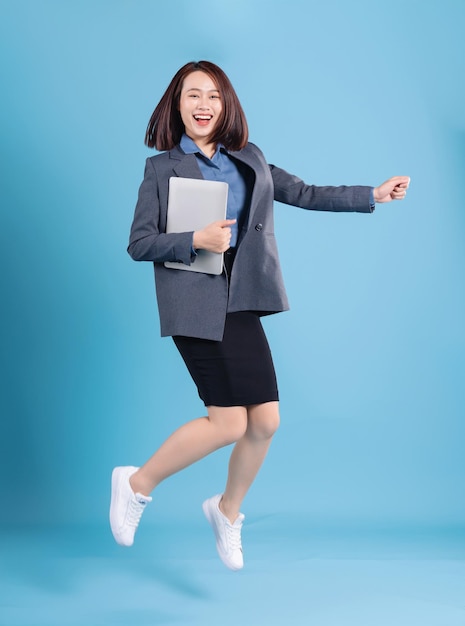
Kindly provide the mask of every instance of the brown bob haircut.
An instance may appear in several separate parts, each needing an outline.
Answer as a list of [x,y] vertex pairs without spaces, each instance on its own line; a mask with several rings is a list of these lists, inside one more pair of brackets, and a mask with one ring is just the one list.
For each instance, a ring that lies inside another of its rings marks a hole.
[[242,149],[248,142],[248,128],[246,118],[240,102],[228,77],[220,67],[208,61],[199,61],[197,62],[189,62],[178,70],[151,116],[145,136],[145,144],[160,151],[170,150],[179,143],[185,130],[179,110],[180,97],[184,80],[191,73],[197,71],[205,72],[213,81],[219,90],[222,102],[222,112],[215,129],[209,138],[213,144],[221,143],[228,149],[234,151]]

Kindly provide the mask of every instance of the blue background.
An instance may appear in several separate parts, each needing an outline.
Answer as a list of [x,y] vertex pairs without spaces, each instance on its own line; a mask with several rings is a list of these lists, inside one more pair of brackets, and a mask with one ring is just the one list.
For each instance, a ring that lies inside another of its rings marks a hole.
[[[425,2],[309,1],[162,2],[95,1],[91,2],[1,2],[2,165],[2,411],[0,447],[2,498],[27,495],[2,514],[8,522],[97,522],[106,519],[109,471],[116,464],[141,464],[176,426],[204,411],[170,339],[160,339],[151,264],[134,264],[124,250],[148,150],[143,145],[144,127],[174,72],[188,60],[205,58],[220,64],[230,76],[247,113],[252,140],[261,147],[270,161],[316,184],[378,184],[391,175],[410,174],[411,188],[405,202],[378,206],[373,216],[312,214],[284,205],[276,205],[277,234],[292,311],[265,320],[280,380],[282,425],[266,464],[246,503],[249,512],[287,512],[325,519],[407,523],[464,523],[465,289],[465,223],[462,194],[465,157],[464,8],[462,1]],[[203,498],[223,487],[229,450],[225,449],[159,487],[160,516],[189,517]]]
[[[278,242],[292,310],[265,321],[280,380],[282,425],[264,469],[246,505],[253,511],[288,512],[331,519],[409,522],[465,523],[465,456],[463,452],[465,400],[465,223],[462,194],[465,153],[465,92],[463,80],[463,2],[450,0],[441,3],[356,1],[222,2],[3,2],[1,23],[2,143],[2,353],[1,488],[7,498],[20,492],[28,497],[4,514],[10,522],[96,522],[106,517],[108,476],[113,464],[141,464],[174,427],[204,411],[170,339],[160,339],[151,264],[135,265],[124,251],[147,150],[143,145],[144,127],[174,72],[188,60],[206,58],[218,63],[228,73],[247,113],[252,138],[272,162],[315,184],[378,184],[395,173],[412,176],[407,201],[378,206],[373,216],[312,214],[282,205],[276,207]],[[228,451],[222,451],[158,489],[163,515],[186,515],[205,496],[222,488]]]
[[[462,190],[465,160],[464,7],[463,0],[325,0],[67,1],[0,0],[1,168],[1,236],[0,555],[0,626],[73,626],[187,624],[257,624],[308,626],[463,626],[465,582],[465,424],[465,221]],[[374,215],[324,215],[277,204],[275,225],[292,311],[264,320],[280,380],[282,424],[264,467],[244,503],[246,569],[233,575],[220,564],[199,503],[224,487],[229,449],[222,450],[160,485],[144,518],[134,547],[128,552],[114,544],[107,524],[110,473],[113,465],[142,463],[176,426],[204,411],[172,341],[160,338],[151,265],[133,263],[125,251],[145,158],[152,153],[142,145],[147,121],[175,71],[187,61],[204,58],[220,64],[230,76],[247,113],[252,137],[270,161],[315,184],[378,184],[391,175],[410,174],[411,186],[406,201],[378,206]]]

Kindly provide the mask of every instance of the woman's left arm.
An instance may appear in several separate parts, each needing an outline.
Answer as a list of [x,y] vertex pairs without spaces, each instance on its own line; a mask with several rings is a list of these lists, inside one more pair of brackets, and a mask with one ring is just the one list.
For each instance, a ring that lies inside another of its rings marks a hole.
[[387,202],[394,199],[404,199],[410,179],[404,175],[391,178],[375,188],[367,186],[324,186],[308,185],[301,179],[273,165],[269,165],[274,185],[274,199],[277,201],[311,210],[345,212],[355,211],[368,213],[373,211],[373,202]]

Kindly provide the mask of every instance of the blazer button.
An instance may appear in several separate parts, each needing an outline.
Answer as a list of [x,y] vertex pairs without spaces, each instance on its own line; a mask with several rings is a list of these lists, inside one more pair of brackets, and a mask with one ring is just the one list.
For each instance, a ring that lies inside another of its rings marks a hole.
[[255,230],[259,232],[262,230],[263,226],[261,223],[259,223],[255,225]]

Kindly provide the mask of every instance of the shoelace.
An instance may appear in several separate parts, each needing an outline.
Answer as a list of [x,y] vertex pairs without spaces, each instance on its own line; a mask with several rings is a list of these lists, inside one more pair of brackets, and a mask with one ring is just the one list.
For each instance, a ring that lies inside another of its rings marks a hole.
[[127,518],[126,520],[128,525],[137,528],[143,512],[145,508],[146,504],[145,502],[140,502],[134,498],[132,498],[129,503],[127,514]]
[[236,549],[242,550],[241,539],[241,530],[242,524],[238,525],[232,525],[229,523],[224,524],[226,527],[228,543],[228,547],[232,550],[238,550]]

